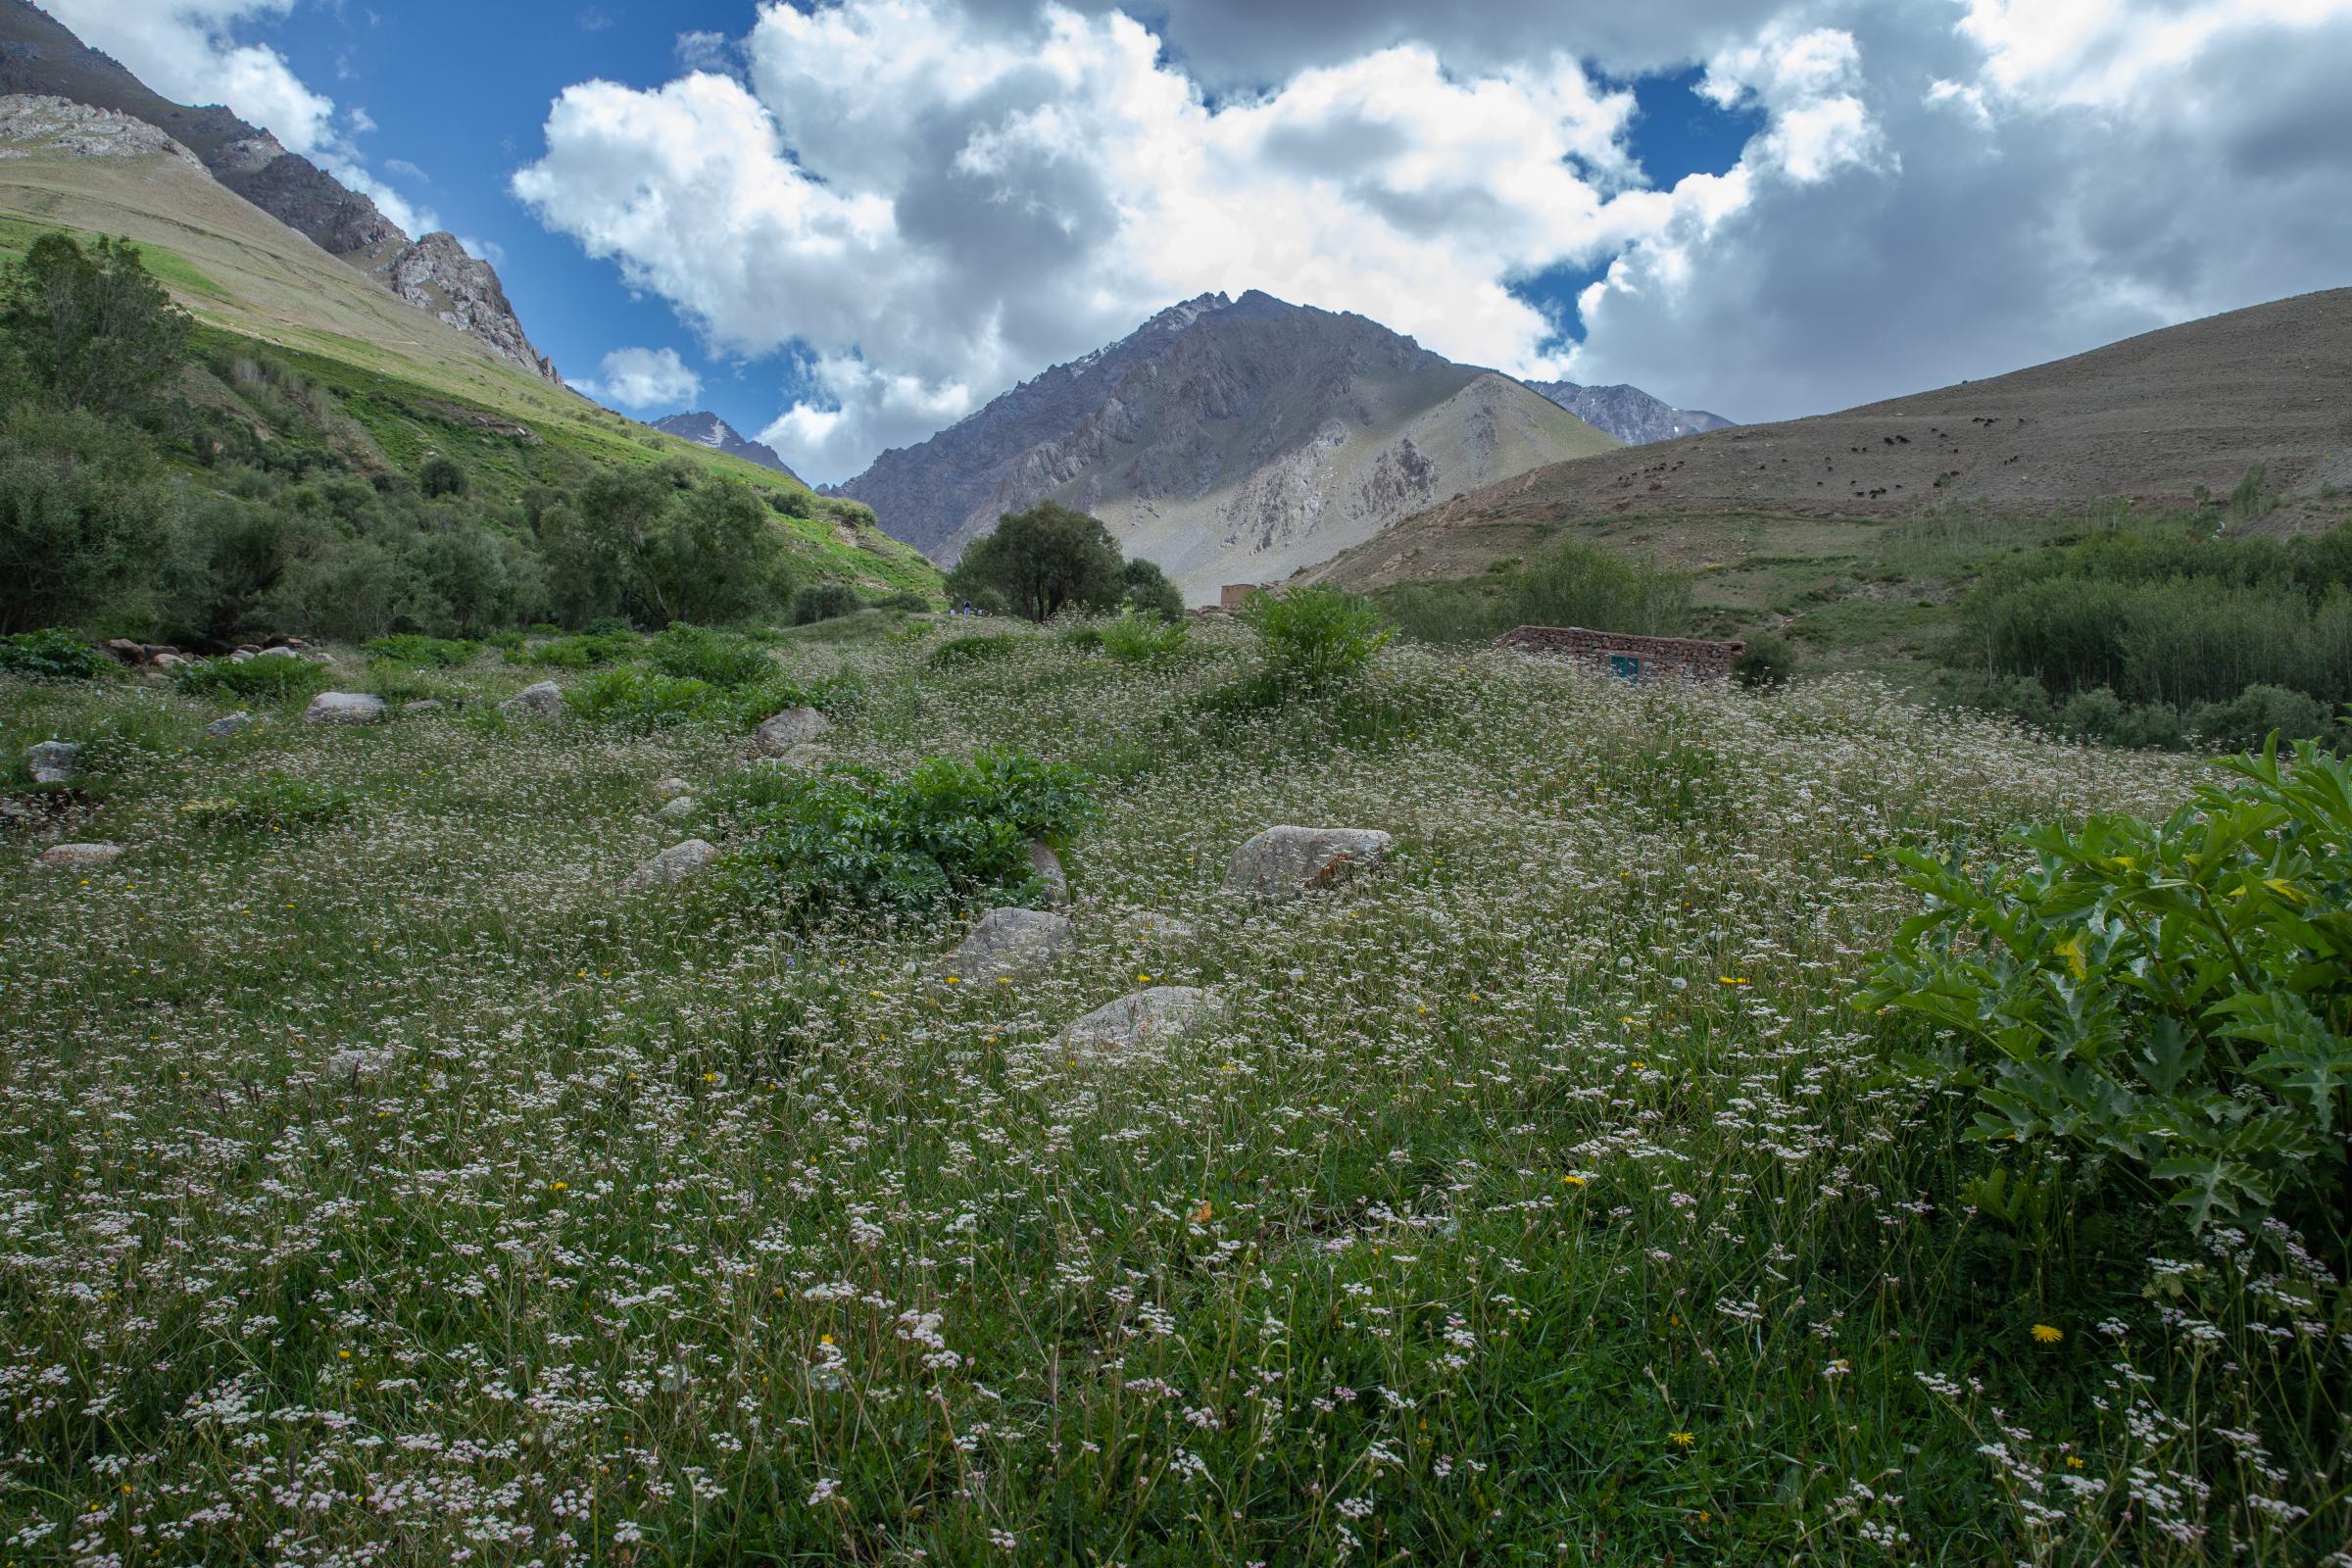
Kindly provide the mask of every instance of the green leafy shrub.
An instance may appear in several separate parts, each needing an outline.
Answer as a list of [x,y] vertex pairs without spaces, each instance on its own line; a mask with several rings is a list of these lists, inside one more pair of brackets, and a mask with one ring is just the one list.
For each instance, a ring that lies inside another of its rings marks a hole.
[[2188,713],[2184,728],[2212,744],[2242,750],[2258,749],[2273,732],[2293,739],[2323,739],[2337,731],[2327,705],[2302,693],[2274,685],[2252,684],[2230,702],[2199,705]]
[[361,798],[351,790],[318,782],[270,773],[242,785],[227,795],[189,801],[178,808],[183,820],[209,829],[282,832],[347,815],[358,807]]
[[1184,648],[1189,636],[1189,624],[1165,620],[1155,612],[1144,614],[1130,609],[1100,628],[1101,645],[1103,651],[1122,662],[1147,662],[1174,656]]
[[372,639],[365,645],[375,659],[421,667],[431,666],[449,668],[460,667],[472,662],[479,645],[469,640],[432,637],[416,634],[399,634]]
[[873,608],[909,613],[922,613],[930,612],[934,607],[930,600],[915,592],[904,589],[893,592],[877,602]]
[[1290,684],[1312,691],[1327,686],[1360,669],[1395,634],[1376,607],[1366,600],[1332,587],[1314,586],[1279,596],[1262,591],[1250,595],[1239,615],[1257,634],[1270,665]]
[[848,615],[866,607],[853,587],[839,583],[818,583],[802,587],[793,595],[789,616],[792,625],[805,625]]
[[1888,1049],[1907,1071],[1976,1096],[1975,1136],[2006,1152],[2065,1155],[2082,1183],[2157,1195],[2197,1227],[2274,1214],[2332,1232],[2343,1256],[2352,1102],[2352,766],[2306,742],[2283,763],[2275,749],[2225,762],[2233,779],[2204,787],[2161,824],[2120,814],[2092,816],[2077,833],[2049,824],[2019,832],[2034,863],[1972,876],[1960,861],[1897,852],[1929,907],[1902,925],[1863,1000],[1929,1024]]
[[1795,650],[1787,638],[1775,633],[1754,633],[1745,639],[1745,646],[1734,664],[1733,675],[1740,684],[1750,689],[1762,689],[1786,683],[1794,671],[1796,661]]
[[287,700],[311,695],[325,689],[331,676],[324,665],[297,657],[256,657],[240,662],[223,659],[176,665],[172,673],[178,687],[193,694],[255,700]]
[[1042,892],[1025,851],[1029,839],[1059,840],[1092,818],[1095,808],[1086,773],[1011,751],[981,751],[969,762],[935,757],[895,781],[869,769],[838,765],[818,774],[801,775],[790,797],[756,815],[757,835],[737,859],[738,879],[754,895],[790,898],[804,914],[846,906],[915,911],[985,891],[1028,901]]
[[530,666],[577,669],[609,664],[632,655],[642,642],[633,632],[584,632],[545,641],[509,654],[514,662]]
[[38,679],[80,680],[103,678],[116,669],[113,660],[70,630],[49,628],[0,636],[0,670]]
[[949,669],[998,661],[1013,653],[1020,644],[1014,637],[982,635],[956,638],[943,643],[928,654],[927,662],[935,668]]
[[764,681],[776,675],[776,662],[765,650],[748,639],[681,622],[671,626],[645,644],[645,659],[657,671],[672,676],[700,680],[714,686],[733,688]]
[[573,717],[640,735],[703,720],[735,717],[735,705],[724,691],[709,682],[624,666],[603,669],[565,690],[564,704]]

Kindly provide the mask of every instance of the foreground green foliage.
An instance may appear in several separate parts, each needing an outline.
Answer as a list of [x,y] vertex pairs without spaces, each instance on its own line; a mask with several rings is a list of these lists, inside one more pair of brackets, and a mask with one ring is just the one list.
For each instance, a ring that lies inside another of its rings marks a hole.
[[1021,752],[982,750],[968,762],[946,758],[931,759],[895,780],[865,769],[838,768],[801,776],[751,822],[756,835],[739,857],[737,880],[753,897],[786,897],[804,918],[845,905],[916,911],[989,893],[1013,903],[1031,902],[1041,890],[1027,848],[1031,840],[1059,842],[1091,819],[1096,808],[1085,772]]
[[[1920,898],[1886,852],[1969,837],[2022,870],[2010,823],[2166,813],[2205,775],[2188,760],[2036,741],[2005,723],[1916,711],[1875,682],[1816,680],[1774,694],[1628,686],[1525,659],[1390,645],[1343,682],[1237,716],[1202,700],[1264,657],[1244,627],[1200,622],[1183,659],[1126,663],[1004,621],[1002,655],[940,664],[917,638],[779,641],[783,680],[856,683],[826,747],[882,784],[995,749],[1088,772],[1100,813],[1069,836],[1071,950],[1001,986],[931,978],[968,918],[748,898],[721,863],[672,889],[623,892],[629,873],[688,832],[744,858],[792,776],[747,758],[747,722],[709,720],[636,735],[574,721],[476,721],[545,670],[484,657],[444,675],[464,703],[356,730],[269,721],[223,744],[201,731],[228,703],[163,686],[0,679],[6,732],[97,742],[90,791],[2,818],[0,983],[0,1539],[29,1562],[719,1563],[1578,1563],[2316,1564],[2343,1545],[2352,1318],[2340,1273],[2274,1219],[2194,1236],[2160,1210],[2000,1194],[1965,1098],[1885,1077],[1881,1019],[1851,998]],[[1378,826],[1396,836],[1389,864],[1333,890],[1267,906],[1219,893],[1234,847],[1278,822]],[[1145,983],[1213,987],[1222,1004],[1198,1036],[1119,1052],[1071,1049],[1063,1025]],[[182,808],[273,776],[349,794],[348,809],[290,828],[189,824]],[[37,870],[52,836],[123,845],[103,871]],[[671,775],[700,802],[683,825],[656,814]]]
[[104,653],[79,636],[56,627],[0,636],[0,671],[32,678],[67,680],[97,679],[113,671],[114,663]]
[[1932,1081],[1972,1091],[1980,1106],[1974,1135],[2035,1164],[2063,1154],[2080,1195],[2111,1181],[2162,1195],[2195,1227],[2255,1224],[2276,1212],[2316,1238],[2339,1267],[2352,1252],[2352,767],[2306,743],[2286,763],[2272,751],[2228,762],[2233,782],[2206,786],[2162,823],[2100,812],[2076,830],[2049,824],[2021,835],[2037,858],[2030,868],[1969,871],[1957,851],[1948,861],[1902,854],[1931,908],[1903,925],[1872,987],[1877,1004],[1917,1014],[1938,1033],[1903,1060]]

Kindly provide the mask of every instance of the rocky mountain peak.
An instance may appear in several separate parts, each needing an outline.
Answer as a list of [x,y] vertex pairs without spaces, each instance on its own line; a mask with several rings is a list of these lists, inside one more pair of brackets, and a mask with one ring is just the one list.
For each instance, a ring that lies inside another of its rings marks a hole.
[[1197,601],[1230,580],[1261,580],[1324,557],[1448,492],[1615,442],[1509,378],[1451,363],[1365,318],[1288,303],[1254,288],[1236,297],[1207,292],[1158,312],[1127,337],[1030,379],[919,445],[887,453],[838,491],[872,506],[884,529],[946,564],[1004,514],[1050,498],[1102,515],[1131,551],[1159,562]]
[[1712,413],[1676,408],[1631,384],[1589,386],[1563,381],[1530,381],[1528,386],[1598,428],[1608,431],[1629,445],[1643,445],[1732,426],[1733,422]]
[[801,477],[791,469],[774,450],[764,443],[745,438],[724,419],[712,412],[699,411],[674,415],[653,421],[653,428],[763,466],[799,481]]

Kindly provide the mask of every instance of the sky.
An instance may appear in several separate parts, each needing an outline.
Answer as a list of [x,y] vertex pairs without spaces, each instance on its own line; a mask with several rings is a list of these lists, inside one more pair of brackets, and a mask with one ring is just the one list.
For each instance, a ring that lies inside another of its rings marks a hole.
[[915,443],[1026,377],[1114,340],[1177,299],[1249,289],[1371,318],[1451,358],[1535,379],[1634,383],[1673,403],[1750,422],[1817,413],[2016,368],[2211,313],[2352,280],[2352,0],[1670,0],[1602,9],[1543,0],[1162,0],[1121,8],[1092,0],[41,0],[168,97],[227,104],[370,195],[412,233],[444,226],[497,265],[527,332],[576,385],[639,417],[708,407],[818,481],[847,479],[885,448]]

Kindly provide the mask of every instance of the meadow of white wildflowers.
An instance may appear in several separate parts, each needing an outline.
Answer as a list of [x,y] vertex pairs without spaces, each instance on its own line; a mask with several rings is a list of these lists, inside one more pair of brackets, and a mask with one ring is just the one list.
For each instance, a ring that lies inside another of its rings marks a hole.
[[[0,684],[0,738],[89,737],[93,776],[63,821],[9,829],[0,982],[0,1563],[858,1563],[2344,1562],[2351,1338],[2341,1286],[2283,1238],[2227,1235],[2211,1246],[2061,1211],[2026,1234],[1958,1205],[1966,1106],[1883,1076],[1853,989],[1913,900],[1885,852],[2098,808],[2169,809],[2200,763],[2049,743],[1838,680],[1776,694],[1626,685],[1511,656],[1389,649],[1350,692],[1232,718],[1199,703],[1254,659],[1239,630],[1206,627],[1179,660],[1140,667],[1036,633],[1008,657],[940,668],[925,638],[785,653],[797,670],[857,675],[831,750],[889,769],[989,744],[1093,768],[1102,816],[1068,848],[1075,951],[1014,983],[953,983],[929,967],[967,919],[807,928],[730,899],[723,876],[628,894],[627,871],[688,834],[739,842],[724,781],[747,766],[743,733],[705,727],[635,739],[572,721],[500,724],[477,704],[348,730],[274,721],[223,742],[199,738],[221,707],[148,688]],[[1377,876],[1263,908],[1219,893],[1229,852],[1272,823],[1380,827],[1397,843]],[[1142,983],[1213,986],[1222,1007],[1205,1033],[1123,1054],[1058,1049],[1061,1024]],[[214,806],[271,776],[342,791],[339,809],[261,821]],[[102,871],[39,870],[36,849],[59,833],[126,846]],[[450,684],[494,699],[536,677],[488,655]],[[657,779],[692,781],[701,814],[660,819]]]

